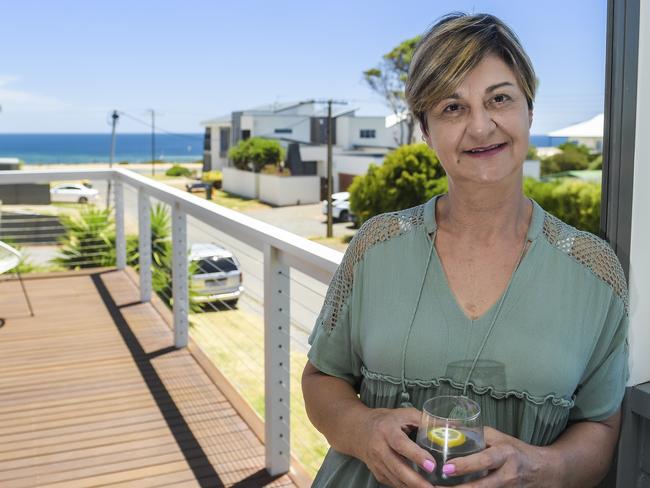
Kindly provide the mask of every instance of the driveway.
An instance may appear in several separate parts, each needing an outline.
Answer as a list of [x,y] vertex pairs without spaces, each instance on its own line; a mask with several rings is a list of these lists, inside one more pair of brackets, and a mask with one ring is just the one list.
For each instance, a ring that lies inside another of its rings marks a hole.
[[[321,213],[321,203],[314,204],[271,208],[271,209],[249,211],[244,213],[250,216],[303,237],[310,238],[326,237],[326,216]],[[357,230],[353,228],[353,223],[347,222],[335,223],[333,225],[334,237],[353,236]]]

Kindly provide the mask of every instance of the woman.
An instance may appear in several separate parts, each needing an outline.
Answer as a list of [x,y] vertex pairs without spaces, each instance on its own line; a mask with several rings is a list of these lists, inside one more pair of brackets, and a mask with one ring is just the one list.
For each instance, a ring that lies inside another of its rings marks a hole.
[[619,411],[627,375],[627,291],[621,267],[611,249],[602,240],[564,224],[522,194],[522,172],[532,120],[535,78],[531,64],[512,31],[494,16],[453,14],[442,19],[423,37],[413,56],[406,93],[411,110],[418,119],[427,144],[436,151],[449,179],[449,192],[415,208],[378,216],[366,222],[350,245],[331,284],[311,339],[312,349],[302,378],[308,416],[332,446],[313,485],[318,487],[431,486],[412,469],[412,462],[432,472],[434,459],[409,439],[408,432],[418,427],[422,402],[436,395],[466,395],[481,404],[488,448],[480,453],[454,460],[442,469],[452,476],[489,469],[488,476],[464,487],[585,487],[597,485],[608,469],[619,430]]

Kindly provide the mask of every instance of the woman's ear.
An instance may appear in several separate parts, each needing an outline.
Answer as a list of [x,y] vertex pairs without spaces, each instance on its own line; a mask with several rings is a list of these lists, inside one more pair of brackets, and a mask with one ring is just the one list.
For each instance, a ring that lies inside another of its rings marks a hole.
[[533,119],[533,109],[529,109],[529,129],[531,128]]

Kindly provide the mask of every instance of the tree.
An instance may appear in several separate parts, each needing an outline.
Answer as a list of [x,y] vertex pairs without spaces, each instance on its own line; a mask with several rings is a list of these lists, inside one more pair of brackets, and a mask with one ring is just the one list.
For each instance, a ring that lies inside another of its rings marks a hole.
[[355,177],[349,190],[351,210],[358,218],[360,224],[372,217],[381,213],[409,208],[425,202],[437,194],[447,192],[447,180],[443,169],[434,151],[424,144],[420,143],[400,147],[388,154],[381,166],[371,165],[366,175]]
[[556,173],[574,170],[584,170],[588,168],[590,159],[590,154],[589,150],[586,146],[569,143],[564,143],[557,147],[562,151],[560,153],[544,158],[541,164],[541,171],[542,175],[546,175]]
[[284,158],[284,150],[278,141],[256,137],[253,137],[248,139],[239,141],[237,145],[231,148],[228,153],[228,157],[232,160],[236,168],[246,171],[260,172],[261,168],[269,164],[279,164]]
[[[408,107],[405,98],[405,85],[407,80],[409,67],[415,48],[421,37],[417,36],[410,39],[405,40],[382,57],[382,62],[377,66],[363,72],[364,79],[370,88],[385,99],[387,106],[391,109],[400,125],[400,137],[399,144],[412,144],[414,140],[414,131],[415,121],[412,114],[408,111]],[[404,129],[400,119],[406,114],[406,124],[407,128],[406,141],[404,135]]]

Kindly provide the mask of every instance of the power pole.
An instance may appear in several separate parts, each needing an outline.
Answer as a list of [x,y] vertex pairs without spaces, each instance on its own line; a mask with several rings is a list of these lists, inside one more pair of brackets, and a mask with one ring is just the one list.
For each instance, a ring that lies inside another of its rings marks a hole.
[[328,113],[327,132],[328,136],[327,157],[327,230],[326,237],[329,238],[333,237],[332,193],[333,185],[332,151],[332,145],[333,141],[332,132],[332,101],[331,98],[328,102]]
[[332,147],[333,143],[333,125],[332,108],[332,104],[346,105],[348,102],[337,100],[329,99],[325,101],[320,101],[316,103],[327,103],[328,107],[327,136],[327,231],[326,235],[328,238],[333,237],[332,197],[333,189]]
[[[111,116],[112,120],[112,127],[111,148],[109,162],[109,168],[112,168],[113,163],[115,154],[116,134],[116,127],[119,116],[117,110],[114,110]],[[111,179],[108,180],[107,199],[106,208],[108,209],[110,205],[111,183]]]
[[155,176],[155,109],[150,109],[149,111],[151,115],[151,138],[152,136],[151,145],[151,164],[152,176]]

